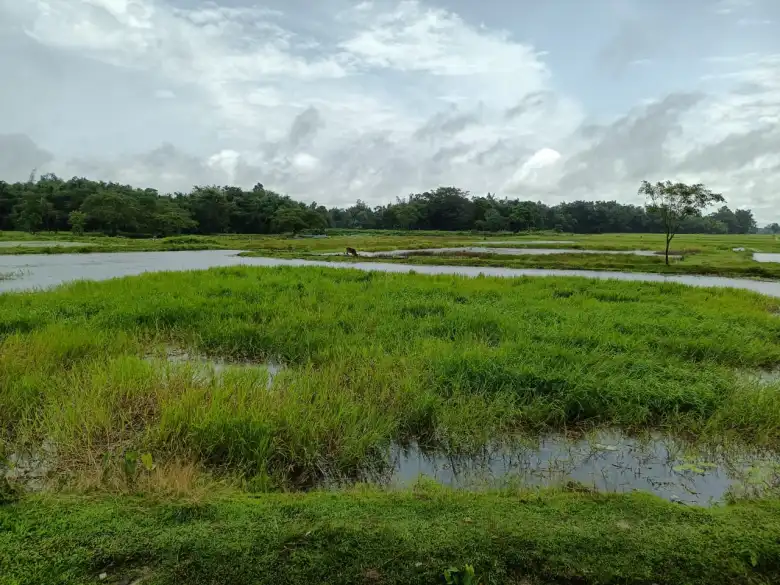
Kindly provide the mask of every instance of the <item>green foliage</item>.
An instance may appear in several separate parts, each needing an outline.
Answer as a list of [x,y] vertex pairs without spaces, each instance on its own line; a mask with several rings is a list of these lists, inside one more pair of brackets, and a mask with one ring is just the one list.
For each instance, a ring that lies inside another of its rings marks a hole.
[[74,235],[83,235],[87,221],[88,217],[86,213],[81,211],[72,211],[68,216],[68,222],[71,227],[71,230]]
[[[647,199],[647,212],[660,216],[666,236],[665,258],[667,266],[669,262],[669,250],[672,239],[679,231],[686,218],[701,216],[701,212],[712,204],[725,201],[723,196],[708,189],[702,184],[689,185],[682,183],[673,183],[669,181],[652,184],[647,181],[643,181],[638,193]],[[715,215],[714,220],[719,222],[719,217]],[[755,226],[745,226],[749,228]]]
[[282,232],[290,232],[297,233],[307,227],[306,216],[306,210],[290,208],[282,208],[275,213],[272,221],[275,231]]
[[455,567],[451,567],[444,571],[443,575],[445,584],[448,585],[481,585],[481,580],[475,575],[475,571],[473,565],[466,564],[462,570]]
[[[351,207],[327,209],[315,202],[307,205],[257,185],[250,190],[229,186],[196,186],[188,193],[160,194],[151,189],[75,177],[66,181],[51,173],[27,182],[10,184],[0,181],[0,229],[18,229],[33,233],[40,231],[90,230],[111,235],[123,233],[158,237],[190,233],[207,234],[239,233],[260,234],[321,230],[326,228],[460,231],[474,230],[491,232],[541,230],[553,230],[580,233],[659,233],[664,231],[663,221],[642,207],[607,201],[577,201],[551,206],[538,202],[505,199],[499,200],[494,195],[476,196],[455,187],[443,187],[410,196],[389,204],[371,207],[360,199]],[[678,233],[748,233],[756,230],[750,210],[731,211],[724,208],[706,217],[696,214],[684,217],[678,227]],[[86,217],[74,226],[68,220],[73,212],[85,213]]]

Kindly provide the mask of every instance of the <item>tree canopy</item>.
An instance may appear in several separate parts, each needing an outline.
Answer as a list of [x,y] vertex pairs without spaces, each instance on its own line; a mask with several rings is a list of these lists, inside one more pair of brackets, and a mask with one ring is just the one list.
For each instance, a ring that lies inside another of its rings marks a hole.
[[[643,181],[638,193],[647,197],[647,211],[659,217],[663,224],[666,238],[665,255],[666,264],[669,265],[669,252],[671,241],[679,231],[684,221],[688,218],[701,217],[702,211],[714,203],[721,203],[725,201],[721,194],[713,192],[702,184],[689,185],[681,182],[674,183],[670,181],[653,183]],[[729,219],[733,218],[735,223],[739,224],[734,214],[724,206],[713,216],[717,219],[719,213]]]
[[[17,184],[0,181],[0,230],[97,232],[109,235],[164,236],[183,234],[209,234],[232,233],[263,234],[322,230],[326,228],[415,230],[463,230],[496,231],[556,230],[575,233],[665,233],[663,219],[642,206],[608,201],[575,201],[551,206],[530,200],[499,198],[491,194],[475,196],[457,187],[443,187],[397,199],[392,203],[372,207],[360,200],[346,208],[327,208],[314,202],[306,204],[267,189],[260,183],[248,190],[232,186],[197,186],[187,193],[162,194],[153,189],[75,177],[66,181],[50,173]],[[757,230],[751,210],[732,210],[724,206],[710,214],[685,214],[677,228],[677,233],[750,233]]]

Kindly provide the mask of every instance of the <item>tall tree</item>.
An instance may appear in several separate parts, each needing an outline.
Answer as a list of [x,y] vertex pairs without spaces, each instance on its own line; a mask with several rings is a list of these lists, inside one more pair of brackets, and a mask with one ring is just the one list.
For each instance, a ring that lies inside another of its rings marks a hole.
[[746,234],[751,233],[755,233],[757,229],[757,224],[750,209],[739,209],[734,213],[737,224],[739,227],[739,233]]
[[689,185],[682,183],[673,183],[669,181],[652,184],[645,180],[640,187],[638,193],[646,198],[648,212],[658,215],[663,223],[666,238],[665,255],[666,264],[669,265],[669,253],[671,241],[675,236],[686,218],[700,216],[702,211],[712,204],[725,201],[722,195],[711,191],[702,184]]

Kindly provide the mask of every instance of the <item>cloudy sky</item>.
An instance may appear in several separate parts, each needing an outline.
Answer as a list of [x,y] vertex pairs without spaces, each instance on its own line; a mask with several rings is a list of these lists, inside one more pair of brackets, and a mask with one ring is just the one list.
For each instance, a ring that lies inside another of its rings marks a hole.
[[441,185],[456,185],[474,192],[555,202],[585,198],[639,202],[636,191],[642,179],[702,182],[724,194],[732,207],[752,207],[760,223],[780,220],[780,0],[210,0],[0,0],[0,179],[25,180],[31,169],[119,181],[171,191],[206,183],[252,185],[257,182],[300,199],[331,205],[347,205],[359,198],[372,204]]

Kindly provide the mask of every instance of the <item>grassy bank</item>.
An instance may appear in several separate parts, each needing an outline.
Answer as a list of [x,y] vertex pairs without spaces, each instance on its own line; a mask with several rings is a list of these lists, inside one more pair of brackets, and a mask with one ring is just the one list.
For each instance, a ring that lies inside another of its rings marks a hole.
[[442,583],[445,569],[472,565],[480,584],[575,584],[667,585],[776,583],[780,578],[780,503],[751,502],[710,510],[688,508],[643,495],[605,496],[575,493],[481,494],[454,493],[428,487],[401,493],[359,492],[212,498],[206,500],[170,502],[136,498],[36,498],[0,508],[0,581],[3,585],[74,584],[102,582],[113,584],[136,582],[159,585],[223,583],[240,584],[378,583],[403,585]]
[[[74,239],[71,235],[35,235],[7,232],[0,234],[0,242],[42,241],[51,243],[52,247],[0,247],[0,254],[40,254],[162,251],[221,249],[242,250],[248,255],[294,257],[307,258],[325,253],[343,253],[347,246],[366,252],[471,246],[491,246],[529,248],[569,248],[587,250],[647,250],[659,252],[664,248],[664,237],[659,234],[616,234],[594,235],[545,233],[517,235],[513,234],[494,235],[442,232],[398,232],[333,230],[324,238],[246,235],[184,236],[155,239],[135,239],[88,236]],[[529,268],[639,271],[678,274],[701,274],[780,279],[780,264],[755,262],[752,257],[754,251],[780,253],[780,239],[769,235],[719,236],[683,234],[674,239],[674,252],[684,257],[666,266],[662,257],[569,254],[563,255],[507,256],[461,255],[411,257],[408,262],[431,264],[453,264]],[[62,247],[57,243],[76,241],[84,245],[76,247]]]
[[[631,429],[666,428],[720,438],[727,435],[774,447],[780,439],[780,385],[743,377],[740,373],[775,368],[780,362],[779,301],[748,293],[654,284],[572,279],[480,279],[339,271],[317,268],[230,268],[202,272],[155,274],[104,282],[81,282],[43,293],[0,295],[0,431],[7,453],[48,441],[57,446],[50,474],[64,485],[125,490],[126,453],[147,453],[174,477],[207,471],[239,478],[259,490],[310,485],[324,476],[352,476],[369,463],[376,464],[391,443],[415,441],[455,452],[477,447],[492,438],[522,431],[613,425]],[[191,363],[168,363],[166,353],[172,347],[253,365],[202,376]],[[268,387],[267,359],[287,366]],[[160,489],[169,489],[167,477],[158,477]]]
[[[360,257],[308,255],[297,253],[277,253],[273,255],[285,257],[312,259],[336,262],[386,262],[419,265],[441,265],[565,270],[570,269],[604,271],[639,272],[669,274],[694,274],[743,278],[780,279],[780,263],[761,263],[754,261],[749,253],[720,252],[696,255],[673,261],[667,266],[663,257],[658,256],[557,254],[551,255],[529,255],[513,256],[463,252],[443,253],[427,253],[413,253],[402,257]],[[269,252],[244,252],[244,256],[268,256]]]

